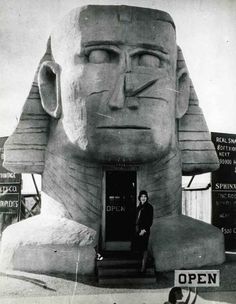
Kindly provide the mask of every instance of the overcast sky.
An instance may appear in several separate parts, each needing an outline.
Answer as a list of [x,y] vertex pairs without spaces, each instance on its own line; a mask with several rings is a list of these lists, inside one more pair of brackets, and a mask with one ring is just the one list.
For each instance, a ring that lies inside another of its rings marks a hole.
[[36,67],[45,49],[47,39],[53,27],[61,17],[74,7],[90,3],[105,4],[125,4],[150,7],[167,11],[171,14],[175,22],[177,30],[177,41],[183,51],[191,77],[193,82],[210,131],[217,132],[236,133],[236,5],[236,1],[232,0],[159,0],[154,1],[144,0],[109,1],[49,0],[0,0],[0,64],[1,68],[0,81],[0,105],[1,121],[0,136],[10,135],[14,130],[22,107],[30,87]]

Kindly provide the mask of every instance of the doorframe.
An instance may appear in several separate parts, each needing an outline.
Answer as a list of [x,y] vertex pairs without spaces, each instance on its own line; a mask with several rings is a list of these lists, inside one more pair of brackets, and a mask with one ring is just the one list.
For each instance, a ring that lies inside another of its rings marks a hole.
[[[102,207],[101,234],[101,240],[102,250],[104,251],[115,250],[106,245],[105,237],[106,231],[106,172],[109,171],[135,171],[136,173],[136,197],[139,190],[139,177],[138,179],[139,173],[139,167],[136,165],[116,166],[108,165],[103,167],[102,178]],[[119,250],[121,250],[128,251],[126,245],[122,243],[127,243],[125,242],[108,242],[111,243],[119,243]]]

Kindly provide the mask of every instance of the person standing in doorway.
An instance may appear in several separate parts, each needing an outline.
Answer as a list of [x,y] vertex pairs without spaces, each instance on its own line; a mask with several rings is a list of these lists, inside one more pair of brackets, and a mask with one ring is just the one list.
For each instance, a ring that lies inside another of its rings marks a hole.
[[136,223],[135,236],[133,244],[133,249],[142,253],[142,261],[141,272],[145,272],[146,270],[146,266],[148,255],[148,244],[150,233],[150,229],[152,225],[153,221],[153,208],[148,199],[148,195],[147,191],[143,190],[139,193],[138,197],[139,203],[136,210]]

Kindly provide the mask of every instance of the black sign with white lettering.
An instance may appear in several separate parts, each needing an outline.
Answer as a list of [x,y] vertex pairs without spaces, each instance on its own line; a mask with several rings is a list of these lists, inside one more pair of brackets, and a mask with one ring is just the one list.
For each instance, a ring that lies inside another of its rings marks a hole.
[[0,213],[15,214],[17,214],[19,210],[20,205],[21,185],[21,174],[17,174],[10,172],[6,169],[3,166],[3,154],[4,144],[7,139],[7,137],[1,137],[0,140]]
[[221,229],[225,237],[225,242],[226,250],[236,249],[236,134],[216,133],[212,133],[212,140],[215,146],[217,154],[219,158],[220,166],[219,170],[212,173],[212,223]]

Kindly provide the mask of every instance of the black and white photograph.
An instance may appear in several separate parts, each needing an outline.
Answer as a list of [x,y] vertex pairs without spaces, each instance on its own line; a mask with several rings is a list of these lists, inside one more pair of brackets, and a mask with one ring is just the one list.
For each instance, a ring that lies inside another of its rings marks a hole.
[[0,62],[1,66],[0,99],[0,298],[1,304],[85,304],[211,304],[236,304],[236,41],[236,1],[232,0],[47,0],[0,0]]

